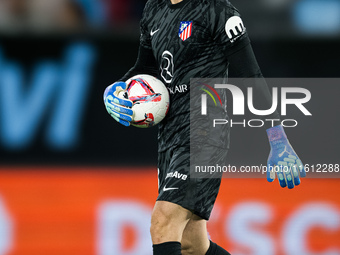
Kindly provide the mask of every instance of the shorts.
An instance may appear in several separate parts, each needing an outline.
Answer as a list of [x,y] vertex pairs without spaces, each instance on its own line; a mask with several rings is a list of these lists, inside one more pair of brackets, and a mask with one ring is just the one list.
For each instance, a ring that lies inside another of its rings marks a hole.
[[[208,221],[218,194],[221,182],[221,176],[218,178],[190,178],[190,147],[174,147],[158,153],[158,191],[159,193],[157,201],[168,201],[179,205],[191,211],[195,214]],[[213,149],[220,152],[219,154],[226,157],[227,151],[216,148]]]

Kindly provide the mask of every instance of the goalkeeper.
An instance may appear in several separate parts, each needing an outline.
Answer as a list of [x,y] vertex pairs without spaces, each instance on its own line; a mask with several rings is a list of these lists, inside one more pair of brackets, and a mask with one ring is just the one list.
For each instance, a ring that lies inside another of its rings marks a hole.
[[[132,119],[132,101],[117,96],[126,89],[125,81],[136,74],[150,74],[160,79],[169,88],[171,105],[168,114],[159,126],[158,145],[158,197],[152,213],[151,224],[151,233],[154,255],[176,255],[183,254],[206,255],[224,255],[229,253],[208,238],[206,223],[209,218],[219,190],[221,178],[190,178],[190,117],[189,92],[190,78],[198,77],[209,78],[227,77],[229,67],[233,69],[237,77],[250,78],[258,78],[254,84],[246,82],[245,86],[252,86],[257,101],[262,101],[267,110],[271,105],[271,95],[256,60],[244,25],[237,9],[227,0],[149,0],[146,4],[141,22],[141,33],[138,57],[135,65],[117,82],[107,88],[104,94],[106,109],[122,125],[129,126]],[[278,173],[279,184],[283,187],[292,188],[300,183],[300,177],[305,175],[302,164],[289,142],[282,127],[277,123],[272,127],[266,127],[271,149],[267,167],[283,166]],[[224,147],[213,148],[221,158],[225,158],[229,147],[229,133],[225,133],[223,141]],[[275,172],[268,172],[267,181],[273,181]],[[278,112],[274,112],[269,118],[279,120]],[[176,178],[175,172],[186,178]],[[189,89],[181,89],[177,86]]]

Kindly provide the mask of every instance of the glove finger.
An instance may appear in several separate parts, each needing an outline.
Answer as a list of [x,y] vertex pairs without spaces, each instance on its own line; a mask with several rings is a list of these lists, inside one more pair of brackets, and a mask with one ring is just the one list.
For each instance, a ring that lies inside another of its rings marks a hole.
[[117,116],[111,114],[112,117],[119,123],[125,126],[130,126],[130,122],[117,117]]
[[286,178],[288,188],[290,189],[294,188],[295,184],[294,186],[293,171],[292,173],[293,169],[292,169],[295,164],[295,160],[298,158],[294,155],[288,155],[288,157],[285,157],[283,161],[287,163],[287,165],[284,170]]
[[306,177],[306,172],[303,164],[299,158],[296,160],[296,164],[298,168],[299,173],[301,177]]
[[295,185],[299,185],[301,182],[299,172],[300,167],[302,170],[303,166],[302,163],[296,155],[289,155],[288,158],[283,159],[288,162],[290,162],[291,166],[291,172],[293,176],[294,182]]
[[120,113],[117,112],[113,110],[109,107],[107,107],[107,110],[109,114],[113,117],[114,116],[120,119],[125,120],[131,122],[132,120],[132,116]]
[[114,91],[113,96],[117,99],[119,103],[118,104],[126,106],[131,108],[133,105],[132,101],[127,98],[119,97],[119,96],[122,92],[126,92],[127,84],[124,82],[115,82],[113,86]]
[[123,125],[126,126],[130,126],[130,122],[120,119],[119,120],[118,122]]
[[113,94],[112,97],[113,95],[113,101],[114,103],[128,107],[130,107],[130,109],[133,105],[132,101],[128,99],[121,98]]
[[113,83],[112,86],[114,89],[116,91],[118,87],[121,87],[122,90],[126,90],[127,86],[126,82],[120,81]]
[[270,161],[268,161],[267,166],[267,181],[269,182],[273,182],[275,180],[275,176],[276,174],[274,170],[274,164]]
[[110,103],[108,104],[113,104],[122,106],[126,108],[127,107],[131,108],[133,105],[132,101],[128,99],[124,99],[116,96],[117,95],[112,94],[108,94],[104,99],[105,104]]
[[123,107],[125,106],[120,106],[116,104],[107,102],[105,102],[106,109],[110,109],[110,110],[118,113],[122,113],[123,114],[132,116],[133,114],[133,110],[129,108]]
[[295,168],[295,160],[294,163],[288,163],[288,164],[285,168],[285,172],[287,184],[288,188],[290,189],[294,188],[295,185],[294,184],[293,174],[292,171],[293,173],[293,168]]
[[294,182],[296,186],[300,184],[301,182],[299,174],[299,170],[297,169],[299,169],[297,165],[295,164],[293,168],[292,167],[292,171]]
[[287,163],[282,161],[279,161],[277,167],[276,165],[277,169],[276,169],[279,181],[281,187],[283,188],[287,186],[286,178],[284,170],[286,169]]
[[127,86],[125,82],[117,82],[107,87],[104,93],[104,100],[105,102],[107,98],[111,96],[110,100],[111,100],[115,103],[123,106],[130,107],[130,109],[133,105],[132,101],[128,99],[121,97],[119,97],[120,93],[126,91]]

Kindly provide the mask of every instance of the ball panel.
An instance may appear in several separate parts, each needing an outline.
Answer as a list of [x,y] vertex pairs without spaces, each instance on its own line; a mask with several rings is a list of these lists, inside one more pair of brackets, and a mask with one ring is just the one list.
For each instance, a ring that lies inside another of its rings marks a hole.
[[134,111],[133,120],[131,123],[134,126],[144,128],[150,127],[156,125],[163,120],[167,113],[169,108],[170,102],[170,98],[168,90],[162,82],[153,76],[143,74],[141,75],[137,75],[133,77],[126,81],[127,85],[127,90],[129,99],[133,102],[132,110]]

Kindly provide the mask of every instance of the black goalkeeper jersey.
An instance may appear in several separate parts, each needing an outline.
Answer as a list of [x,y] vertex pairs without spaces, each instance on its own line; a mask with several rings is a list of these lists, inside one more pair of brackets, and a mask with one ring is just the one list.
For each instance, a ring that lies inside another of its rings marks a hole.
[[228,56],[238,49],[235,45],[243,40],[247,40],[246,32],[236,8],[229,2],[225,0],[184,0],[177,4],[172,4],[170,0],[149,0],[145,8],[141,24],[141,46],[151,49],[158,65],[159,77],[168,88],[170,93],[170,109],[165,119],[159,125],[159,152],[172,146],[189,144],[190,116],[189,92],[190,78],[213,77],[226,77],[228,68]]
[[[167,87],[170,93],[170,108],[166,117],[159,125],[159,151],[163,151],[170,147],[181,145],[189,145],[190,140],[190,78],[217,78],[227,77],[228,72],[229,58],[237,52],[249,45],[249,40],[238,10],[227,0],[184,0],[177,4],[172,4],[170,0],[149,0],[146,4],[141,22],[141,32],[139,56],[135,67],[128,72],[122,80],[125,80],[133,75],[145,73],[156,75]],[[250,47],[250,53],[242,63],[237,59],[245,57],[237,57],[235,62],[240,66],[239,70],[241,76],[254,77],[261,74]],[[267,86],[264,82],[264,96],[270,101],[270,94]],[[222,141],[222,147],[228,147],[228,141]]]

